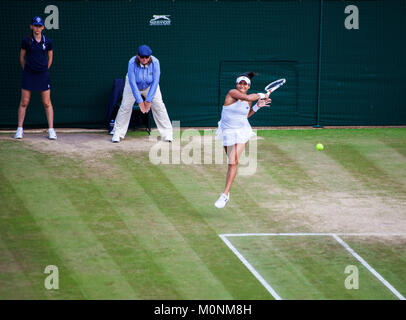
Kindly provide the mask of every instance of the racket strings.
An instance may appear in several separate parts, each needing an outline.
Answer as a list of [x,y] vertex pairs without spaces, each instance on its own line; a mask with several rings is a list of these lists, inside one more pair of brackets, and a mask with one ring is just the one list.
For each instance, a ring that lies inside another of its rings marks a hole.
[[287,79],[279,79],[269,84],[265,87],[265,91],[273,91],[277,89],[284,84],[285,84],[286,80]]

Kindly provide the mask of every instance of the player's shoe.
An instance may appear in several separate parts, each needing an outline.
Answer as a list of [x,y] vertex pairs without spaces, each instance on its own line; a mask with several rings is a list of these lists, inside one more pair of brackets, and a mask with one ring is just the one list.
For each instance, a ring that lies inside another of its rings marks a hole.
[[223,193],[222,193],[218,199],[215,203],[215,207],[219,208],[223,208],[229,200],[230,196],[230,193],[228,196]]
[[112,142],[115,143],[119,143],[120,141],[120,137],[118,133],[114,133],[114,134],[112,138]]
[[172,142],[173,140],[173,136],[174,135],[170,134],[164,137],[163,138],[162,140],[166,142]]
[[24,128],[20,127],[18,128],[17,129],[17,130],[14,136],[15,139],[22,139],[23,137],[23,129]]
[[57,136],[55,131],[54,128],[49,128],[48,133],[48,138],[51,140],[57,140]]

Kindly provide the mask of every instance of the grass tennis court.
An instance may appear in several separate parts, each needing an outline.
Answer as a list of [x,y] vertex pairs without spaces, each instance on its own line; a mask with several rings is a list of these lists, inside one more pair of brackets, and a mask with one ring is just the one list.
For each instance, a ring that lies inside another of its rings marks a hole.
[[[43,134],[27,133],[22,141],[14,141],[11,134],[0,133],[0,299],[274,299],[266,289],[221,239],[220,234],[261,233],[323,233],[346,234],[340,237],[402,295],[406,295],[406,128],[379,128],[373,129],[275,130],[259,130],[257,172],[250,176],[237,176],[227,207],[219,211],[213,204],[224,186],[226,165],[210,164],[191,165],[181,164],[153,165],[149,159],[150,143],[144,132],[133,132],[118,146],[110,142],[111,136],[100,133],[58,133],[58,141],[48,141]],[[228,237],[231,243],[283,299],[399,299],[332,237],[316,236],[295,237],[283,236],[258,236],[254,237]],[[59,290],[46,290],[44,268],[53,264],[59,268]],[[348,275],[343,272],[349,264],[359,269],[359,289],[346,289],[344,283]],[[324,151],[317,151],[314,146],[319,142],[324,143]]]

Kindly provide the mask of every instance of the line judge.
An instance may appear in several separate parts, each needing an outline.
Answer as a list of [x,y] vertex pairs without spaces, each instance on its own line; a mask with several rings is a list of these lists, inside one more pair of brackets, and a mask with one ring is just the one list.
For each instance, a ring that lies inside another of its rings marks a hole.
[[126,76],[122,102],[116,117],[114,127],[112,131],[112,142],[119,143],[121,138],[123,140],[127,132],[133,108],[134,102],[139,105],[141,112],[146,113],[151,109],[153,117],[161,136],[162,140],[170,142],[173,140],[173,128],[166,109],[159,86],[160,74],[160,64],[158,59],[152,55],[152,51],[148,45],[141,45],[137,51],[137,55],[131,58],[128,65],[128,72]]

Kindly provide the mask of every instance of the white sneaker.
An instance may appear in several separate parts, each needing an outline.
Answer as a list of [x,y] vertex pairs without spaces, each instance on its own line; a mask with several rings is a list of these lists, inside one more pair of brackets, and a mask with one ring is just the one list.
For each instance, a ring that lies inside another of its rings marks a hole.
[[48,131],[49,136],[47,137],[51,140],[57,140],[57,136],[55,130],[52,128],[51,127]]
[[161,139],[166,142],[172,142],[173,140],[173,134],[167,134],[169,135],[161,136]]
[[222,193],[218,199],[215,203],[214,205],[218,208],[223,208],[229,200],[230,197],[230,193],[228,196],[223,193]]
[[112,142],[115,143],[119,143],[120,141],[120,139],[119,134],[115,133],[114,134],[112,138]]
[[17,129],[17,130],[14,136],[15,139],[22,139],[23,137],[23,129],[24,128],[20,127],[18,128]]

